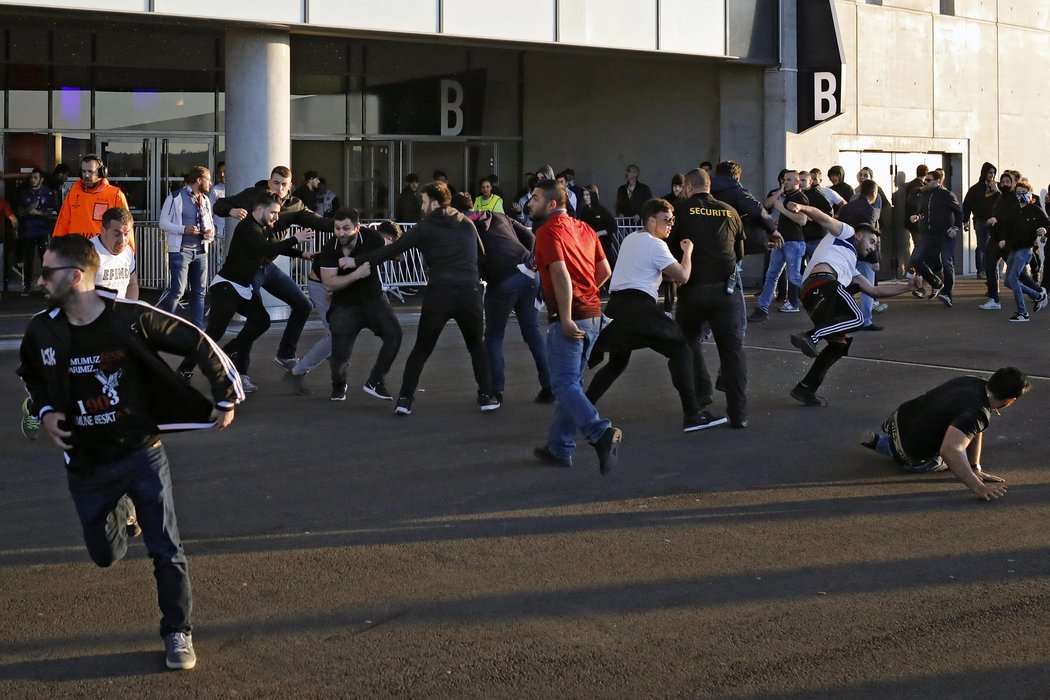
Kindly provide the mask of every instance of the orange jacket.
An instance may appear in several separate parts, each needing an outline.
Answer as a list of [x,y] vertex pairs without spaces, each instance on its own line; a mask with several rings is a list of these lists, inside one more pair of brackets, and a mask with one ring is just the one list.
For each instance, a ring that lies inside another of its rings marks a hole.
[[[90,190],[85,189],[81,181],[75,182],[64,200],[55,225],[53,236],[61,236],[71,234],[79,234],[91,239],[101,233],[102,226],[101,219],[106,210],[113,207],[129,208],[127,200],[121,189],[114,185],[110,185],[108,179],[102,179],[100,183]],[[134,249],[134,239],[129,242]]]

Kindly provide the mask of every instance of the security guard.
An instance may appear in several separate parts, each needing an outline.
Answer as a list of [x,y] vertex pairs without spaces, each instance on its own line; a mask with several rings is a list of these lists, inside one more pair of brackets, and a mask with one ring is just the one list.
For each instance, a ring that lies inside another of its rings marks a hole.
[[684,174],[684,198],[674,204],[676,224],[668,240],[669,249],[678,260],[682,258],[681,240],[688,239],[693,243],[692,272],[688,281],[679,288],[676,320],[689,343],[693,356],[697,398],[702,406],[712,402],[712,383],[702,356],[700,339],[703,323],[709,324],[718,350],[727,401],[727,414],[732,428],[745,428],[747,424],[746,388],[747,380],[746,359],[742,345],[744,329],[743,297],[738,284],[737,265],[743,259],[745,238],[741,218],[732,207],[712,197],[710,175],[699,167]]

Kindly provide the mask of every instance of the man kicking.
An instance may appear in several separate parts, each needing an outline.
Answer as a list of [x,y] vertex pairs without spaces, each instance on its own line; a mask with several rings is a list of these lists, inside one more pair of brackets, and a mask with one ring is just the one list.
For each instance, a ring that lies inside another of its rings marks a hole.
[[1021,371],[1012,367],[998,369],[987,381],[977,377],[967,376],[954,378],[903,404],[885,421],[880,432],[868,432],[861,444],[881,454],[892,457],[908,471],[915,473],[939,472],[950,469],[967,487],[984,500],[998,499],[1006,493],[1005,479],[983,472],[980,462],[983,444],[983,431],[988,427],[992,411],[998,412],[1011,405],[1030,389],[1030,383]]
[[[856,229],[810,206],[788,202],[785,206],[791,211],[798,211],[819,224],[827,233],[814,252],[803,276],[802,289],[802,303],[815,326],[812,330],[791,335],[791,343],[806,355],[816,359],[810,371],[790,392],[790,396],[806,406],[826,406],[826,401],[815,393],[834,364],[847,354],[852,338],[847,334],[863,326],[863,317],[850,289],[856,288],[874,298],[897,296],[918,287],[921,281],[917,276],[912,279],[911,286],[874,286],[857,270],[857,261],[873,251],[879,239],[879,231],[870,224],[859,224]],[[817,346],[821,340],[827,340],[827,346],[818,353]]]

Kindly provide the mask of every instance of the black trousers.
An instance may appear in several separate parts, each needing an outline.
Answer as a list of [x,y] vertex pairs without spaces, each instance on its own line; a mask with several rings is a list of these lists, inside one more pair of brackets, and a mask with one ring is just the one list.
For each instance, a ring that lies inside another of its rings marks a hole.
[[827,340],[827,346],[819,353],[810,370],[800,383],[814,391],[823,383],[827,373],[836,362],[847,355],[852,339],[846,334],[863,326],[863,316],[854,298],[832,274],[819,273],[810,276],[803,284],[802,303],[815,327],[809,332],[814,341]]
[[601,354],[608,353],[609,359],[594,376],[586,392],[588,399],[595,405],[626,368],[633,350],[651,348],[668,358],[668,367],[673,385],[679,394],[684,415],[693,417],[700,409],[696,395],[691,351],[679,326],[666,315],[652,297],[643,291],[630,290],[612,292],[605,313],[614,320],[603,329],[592,350],[591,360],[600,360]]
[[711,401],[713,386],[703,358],[700,340],[703,324],[709,324],[719,356],[722,379],[725,386],[728,417],[734,421],[744,421],[747,416],[747,368],[746,357],[742,346],[744,330],[744,301],[742,291],[738,285],[733,294],[725,294],[725,281],[679,290],[679,294],[675,318],[691,350],[696,394],[700,403],[704,406]]
[[399,351],[402,339],[402,329],[385,296],[380,296],[363,302],[334,305],[330,307],[327,317],[332,343],[330,364],[333,388],[344,388],[347,383],[347,369],[355,340],[362,330],[368,329],[381,339],[382,345],[368,378],[368,383],[374,385],[384,379]]
[[415,343],[406,361],[400,395],[409,398],[414,396],[423,367],[434,349],[442,331],[448,320],[455,320],[467,345],[479,393],[491,394],[491,382],[488,360],[483,341],[484,322],[483,295],[480,283],[463,284],[431,283],[426,287]]
[[[240,374],[247,374],[250,364],[250,355],[253,343],[267,331],[270,326],[270,317],[264,306],[258,291],[253,290],[250,299],[244,299],[230,283],[223,282],[210,287],[210,309],[205,334],[217,342],[221,340],[235,314],[239,314],[245,317],[246,321],[240,332],[222,348],[230,356]],[[179,367],[179,371],[192,371],[194,367],[193,360],[188,358]]]

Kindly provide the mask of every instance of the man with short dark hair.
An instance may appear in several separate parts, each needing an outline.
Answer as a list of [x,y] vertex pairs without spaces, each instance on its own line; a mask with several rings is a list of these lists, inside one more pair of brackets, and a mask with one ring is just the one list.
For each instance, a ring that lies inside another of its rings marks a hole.
[[195,166],[184,175],[184,187],[168,196],[162,208],[158,227],[166,233],[170,279],[169,285],[157,302],[156,307],[173,314],[189,283],[190,320],[199,328],[204,327],[204,304],[207,281],[207,261],[209,248],[216,235],[210,197],[211,175],[208,169],[202,166]]
[[129,210],[113,207],[102,215],[102,231],[99,236],[90,239],[99,257],[99,264],[95,282],[97,288],[103,288],[114,291],[118,298],[137,300],[139,296],[137,277],[135,252],[130,246],[134,231],[134,220]]
[[678,392],[682,407],[684,432],[693,432],[726,423],[726,418],[711,415],[701,409],[696,396],[692,353],[680,327],[658,306],[659,290],[664,279],[684,285],[690,277],[693,243],[688,239],[681,239],[682,261],[676,261],[665,242],[674,227],[675,215],[671,203],[663,199],[651,199],[643,206],[641,216],[643,228],[628,235],[621,245],[617,264],[610,283],[610,295],[605,314],[614,320],[602,330],[591,353],[589,366],[596,366],[607,352],[610,359],[594,374],[586,394],[595,405],[627,367],[633,350],[651,348],[666,357],[673,385]]
[[320,177],[318,172],[314,170],[308,170],[304,173],[302,183],[292,194],[299,198],[308,209],[313,210],[317,210],[317,192],[320,182]]
[[[259,288],[256,284],[260,271],[278,255],[299,256],[297,245],[312,240],[313,233],[306,229],[299,230],[291,237],[280,239],[275,230],[281,211],[281,203],[275,194],[267,190],[258,194],[249,217],[240,221],[233,233],[229,252],[211,284],[211,304],[206,331],[207,335],[216,341],[221,340],[235,314],[245,317],[245,323],[240,332],[224,346],[238,370],[246,393],[255,393],[256,387],[249,379],[250,355],[253,344],[270,327],[270,317],[263,304]],[[192,366],[186,362],[179,368],[182,373],[192,372]]]
[[749,190],[745,189],[741,184],[742,166],[733,161],[721,161],[717,165],[710,183],[710,194],[716,199],[732,207],[741,219],[746,231],[752,231],[756,228],[762,229],[766,235],[762,237],[760,249],[744,250],[748,254],[765,252],[767,245],[767,239],[775,245],[784,240],[776,230],[776,226],[762,205]]
[[845,175],[844,168],[840,165],[835,165],[828,169],[827,175],[831,184],[830,188],[838,194],[844,201],[848,202],[853,198],[854,190],[849,184],[845,182]]
[[703,327],[709,324],[719,357],[721,378],[720,387],[724,387],[728,420],[732,428],[741,429],[747,427],[747,362],[742,343],[745,329],[744,302],[737,268],[744,256],[744,233],[741,218],[732,206],[715,198],[711,192],[711,178],[705,170],[696,167],[684,174],[684,197],[674,206],[675,226],[668,241],[671,253],[683,262],[687,255],[685,243],[691,243],[691,272],[687,281],[679,287],[675,319],[689,344],[692,356],[696,396],[701,407],[712,404],[714,388],[704,360],[700,341]]
[[[953,304],[955,239],[962,226],[962,209],[954,193],[946,189],[943,185],[945,175],[943,170],[938,168],[928,173],[924,178],[924,188],[921,211],[908,217],[911,222],[920,224],[922,233],[911,257],[910,265],[934,290],[934,297],[950,309]],[[928,259],[939,254],[944,279],[937,276],[929,266]]]
[[19,223],[19,245],[23,267],[23,293],[29,293],[36,278],[42,254],[46,247],[51,226],[51,218],[55,215],[58,200],[54,191],[44,183],[44,173],[38,168],[34,168],[29,176],[28,186],[17,195],[16,207]]
[[867,433],[861,444],[895,460],[909,472],[924,473],[949,470],[979,497],[985,500],[997,499],[1005,495],[1007,490],[1004,479],[983,471],[981,464],[984,432],[989,425],[992,411],[996,413],[1010,406],[1031,389],[1027,377],[1016,367],[1004,367],[996,371],[987,381],[971,375],[954,378],[915,398],[904,403],[884,422],[880,431]]
[[[826,401],[815,393],[834,364],[847,355],[852,339],[848,334],[864,325],[861,311],[849,289],[855,287],[875,298],[897,296],[919,286],[919,278],[913,278],[911,285],[892,289],[886,285],[875,287],[857,269],[857,261],[873,250],[877,244],[879,231],[871,224],[860,224],[856,228],[830,217],[813,207],[790,202],[785,208],[802,213],[818,222],[827,233],[816,249],[803,276],[802,303],[814,325],[811,330],[791,335],[791,343],[807,356],[815,359],[810,371],[790,392],[790,396],[806,406],[827,406]],[[821,340],[827,340],[827,346],[818,353],[817,346]]]
[[[382,347],[362,389],[366,393],[381,400],[393,400],[385,385],[385,378],[400,348],[402,337],[402,329],[383,291],[381,280],[368,262],[353,268],[349,267],[349,259],[382,249],[387,243],[380,231],[360,225],[360,211],[350,208],[341,208],[334,213],[336,235],[322,247],[314,263],[324,290],[331,298],[330,305],[326,305],[327,326],[330,332],[331,401],[342,401],[346,399],[348,365],[354,343],[361,330],[368,329],[381,339]],[[296,368],[288,375],[294,378],[301,368]]]
[[776,212],[777,230],[783,240],[782,245],[776,245],[770,251],[770,260],[763,288],[760,294],[754,311],[748,320],[752,322],[764,322],[768,317],[768,311],[781,275],[786,273],[788,282],[788,299],[779,309],[786,313],[798,313],[800,309],[801,262],[807,252],[803,229],[808,220],[806,216],[784,208],[785,204],[791,202],[801,205],[808,205],[809,201],[801,190],[799,172],[791,169],[785,173],[780,187],[769,194],[765,202],[766,209]]
[[396,220],[401,223],[417,223],[421,217],[422,198],[419,192],[419,177],[414,173],[409,173],[405,179],[405,184],[397,199],[395,215]]
[[446,324],[450,319],[456,322],[466,343],[478,389],[477,399],[482,412],[500,408],[500,401],[492,394],[489,364],[483,341],[484,324],[483,297],[478,262],[481,245],[476,228],[472,222],[450,206],[452,193],[444,182],[431,182],[423,188],[422,199],[423,219],[393,243],[377,250],[346,258],[349,268],[367,262],[374,267],[403,253],[410,248],[418,248],[426,261],[428,268],[428,283],[424,293],[415,343],[405,363],[402,383],[395,409],[396,415],[410,415],[420,376]]
[[577,429],[597,451],[600,473],[607,474],[616,465],[622,432],[601,416],[583,390],[583,377],[590,353],[601,329],[602,319],[599,289],[610,276],[611,270],[595,232],[586,224],[567,215],[565,190],[556,181],[543,180],[533,188],[528,210],[536,229],[536,259],[548,312],[547,349],[552,391],[558,400],[545,445],[534,449],[534,455],[541,461],[554,466],[571,467]]
[[[99,260],[93,244],[77,235],[55,238],[45,252],[40,280],[51,309],[31,318],[21,345],[19,371],[48,436],[64,453],[68,485],[92,561],[105,568],[125,557],[129,538],[141,534],[153,566],[168,669],[191,669],[197,661],[192,642],[192,594],[186,559],[180,539],[174,506],[168,460],[158,435],[163,432],[228,426],[243,395],[235,369],[216,345],[192,325],[141,302],[116,299],[94,287]],[[179,354],[200,367],[212,387],[210,400],[174,374],[158,352]],[[136,587],[129,587],[123,595],[134,594]]]
[[[333,220],[317,215],[298,198],[290,193],[293,181],[291,170],[284,166],[275,166],[271,172],[269,179],[232,196],[216,200],[214,207],[216,215],[246,220],[260,196],[267,192],[272,193],[281,207],[278,218],[272,228],[277,240],[291,225],[297,225],[305,229],[328,232],[333,232]],[[312,309],[310,301],[293,280],[272,262],[275,255],[260,265],[251,282],[255,289],[264,289],[279,300],[289,305],[291,311],[279,344],[274,363],[283,369],[290,370],[298,360],[296,350],[300,336]],[[314,254],[293,247],[283,254],[310,260]]]

